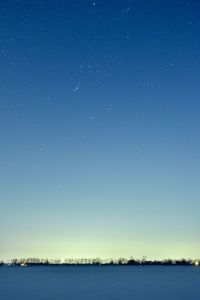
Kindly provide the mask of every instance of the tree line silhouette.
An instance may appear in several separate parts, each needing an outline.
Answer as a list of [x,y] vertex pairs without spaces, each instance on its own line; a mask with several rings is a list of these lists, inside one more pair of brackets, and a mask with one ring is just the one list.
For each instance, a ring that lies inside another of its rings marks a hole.
[[36,258],[18,258],[12,259],[8,262],[0,261],[0,266],[7,266],[5,265],[14,266],[69,266],[81,266],[86,265],[90,266],[105,265],[109,265],[132,266],[191,266],[195,265],[196,266],[200,266],[200,260],[196,259],[176,259],[154,260],[148,260],[144,257],[141,259],[137,259],[130,257],[129,259],[125,258],[112,259],[112,258],[108,259],[92,258],[67,258],[63,260],[59,259]]

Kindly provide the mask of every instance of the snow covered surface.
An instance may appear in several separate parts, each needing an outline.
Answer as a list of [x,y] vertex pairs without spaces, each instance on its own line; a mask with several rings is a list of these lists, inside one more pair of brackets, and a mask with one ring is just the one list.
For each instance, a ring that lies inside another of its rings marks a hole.
[[133,299],[140,300],[173,300],[177,299],[186,300],[190,299],[195,300],[200,300],[200,268],[196,267],[174,267],[128,266],[75,266],[65,267],[62,266],[58,267],[0,267],[0,300],[22,299],[34,300],[42,300],[46,299],[51,300],[56,299],[60,300],[64,299],[74,300],[82,299],[123,300]]

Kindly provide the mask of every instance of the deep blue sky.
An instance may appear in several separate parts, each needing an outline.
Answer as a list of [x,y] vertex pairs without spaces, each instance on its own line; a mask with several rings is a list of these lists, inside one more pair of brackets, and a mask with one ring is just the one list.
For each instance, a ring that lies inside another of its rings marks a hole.
[[199,234],[200,223],[199,214],[200,143],[199,139],[200,119],[200,1],[99,0],[95,1],[78,0],[70,1],[59,0],[29,1],[1,0],[0,5],[0,216],[0,258],[33,256],[40,257],[91,257],[129,256],[154,258],[171,257],[198,257],[200,249]]

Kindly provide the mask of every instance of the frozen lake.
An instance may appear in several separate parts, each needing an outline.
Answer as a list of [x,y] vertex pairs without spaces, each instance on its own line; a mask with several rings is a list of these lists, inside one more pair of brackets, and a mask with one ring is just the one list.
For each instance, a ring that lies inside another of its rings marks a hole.
[[25,299],[30,300],[56,299],[61,300],[67,299],[71,300],[75,299],[96,300],[102,299],[117,300],[126,300],[130,299],[141,300],[173,300],[177,299],[186,300],[190,299],[195,300],[200,300],[200,268],[196,267],[163,267],[158,266],[154,267],[150,266],[84,266],[67,267],[63,266],[58,267],[29,267],[25,268],[19,267],[0,267],[0,299],[5,300],[21,300]]

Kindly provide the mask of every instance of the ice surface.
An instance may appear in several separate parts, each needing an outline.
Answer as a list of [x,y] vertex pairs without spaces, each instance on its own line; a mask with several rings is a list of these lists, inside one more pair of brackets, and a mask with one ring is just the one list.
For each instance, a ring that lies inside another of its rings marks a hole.
[[162,267],[158,266],[154,267],[148,266],[75,266],[66,267],[62,266],[58,267],[0,267],[0,300],[21,300],[25,299],[32,300],[51,300],[55,299],[62,300],[67,299],[72,300],[74,299],[101,300],[126,300],[130,299],[141,300],[173,300],[177,299],[186,300],[190,299],[195,300],[200,300],[200,268],[196,267]]

